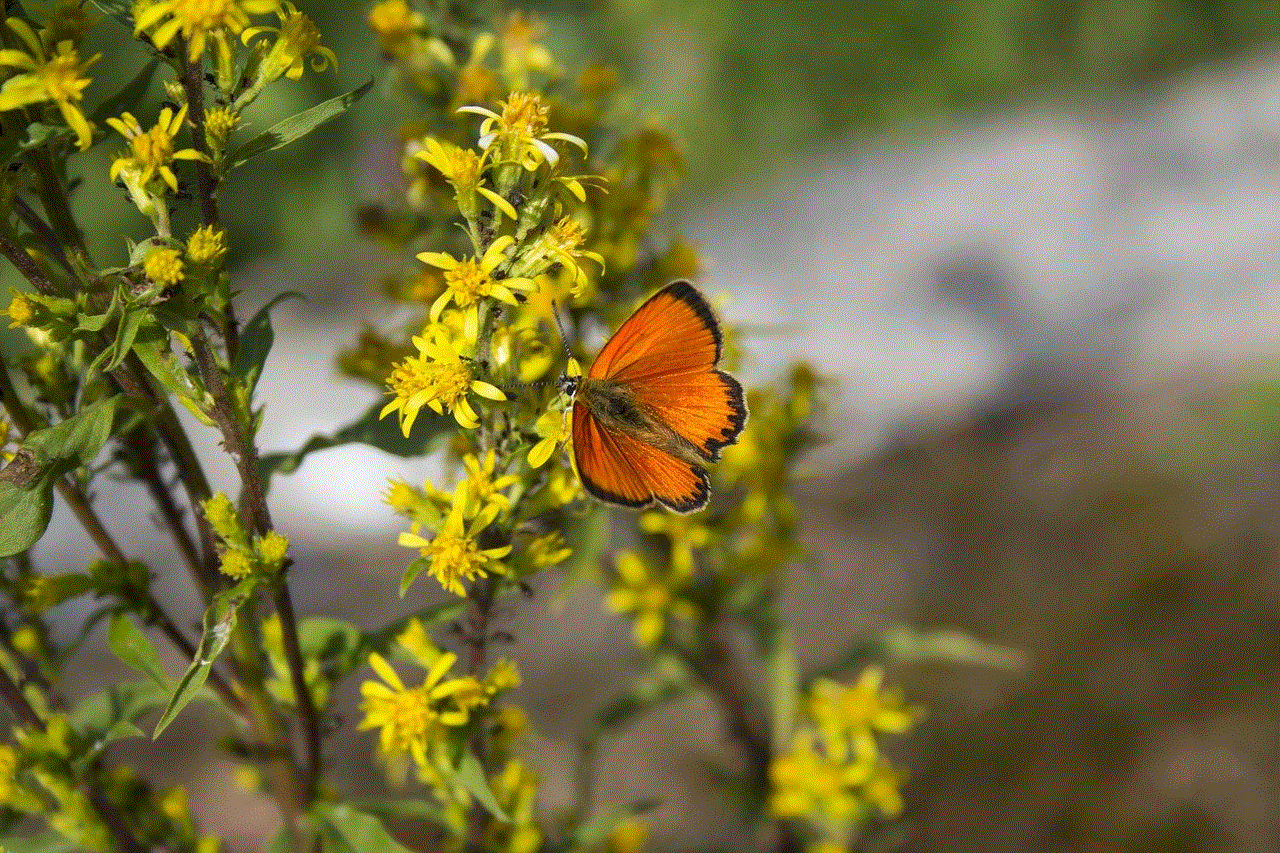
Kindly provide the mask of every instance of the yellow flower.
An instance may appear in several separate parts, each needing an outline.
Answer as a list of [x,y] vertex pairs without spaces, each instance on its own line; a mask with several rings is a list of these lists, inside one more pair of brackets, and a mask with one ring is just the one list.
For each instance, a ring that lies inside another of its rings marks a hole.
[[530,449],[527,458],[529,465],[534,468],[541,467],[549,460],[557,447],[568,439],[570,435],[568,411],[550,408],[537,419],[534,432],[542,438]]
[[173,193],[178,192],[178,180],[170,165],[175,160],[195,160],[210,162],[207,156],[191,148],[174,151],[173,142],[186,117],[187,108],[185,104],[176,114],[168,107],[162,109],[156,125],[145,131],[136,118],[126,111],[120,118],[107,118],[106,122],[130,142],[131,152],[116,157],[110,168],[109,177],[111,181],[122,180],[139,210],[148,215],[155,209],[152,196],[162,182]]
[[384,502],[399,514],[407,515],[413,507],[417,504],[419,497],[417,490],[406,482],[402,480],[388,479],[388,489],[384,494]]
[[[466,595],[462,582],[506,571],[499,560],[511,552],[512,545],[486,549],[480,548],[475,538],[497,517],[498,508],[492,505],[473,519],[469,525],[465,525],[463,514],[465,482],[459,484],[455,492],[453,506],[434,537],[430,541],[419,534],[420,525],[416,522],[410,530],[399,535],[398,541],[401,546],[419,549],[429,575],[436,578],[443,588],[460,596]],[[412,566],[402,585],[402,590],[416,573]]]
[[231,540],[242,539],[244,534],[234,505],[225,493],[216,492],[202,504],[206,519],[215,533],[224,540]]
[[483,196],[510,219],[515,220],[517,216],[516,209],[505,199],[484,185],[481,178],[486,158],[478,155],[471,149],[464,149],[447,142],[443,142],[432,137],[428,137],[421,142],[421,148],[413,155],[438,170],[455,188],[460,212],[470,221],[477,217],[475,197],[477,193]]
[[558,531],[551,531],[532,540],[524,550],[522,555],[535,570],[546,568],[560,564],[572,555],[572,551],[562,533]]
[[507,659],[498,659],[490,669],[486,676],[484,686],[486,694],[490,696],[519,687],[522,682],[518,669],[515,663]]
[[32,301],[23,293],[10,287],[11,300],[8,306],[2,313],[8,316],[11,321],[9,328],[15,328],[27,325],[33,318],[35,314]]
[[661,534],[667,538],[671,547],[671,567],[673,576],[687,578],[692,576],[695,565],[693,549],[706,547],[711,540],[712,530],[706,523],[697,520],[692,516],[676,515],[671,513],[650,511],[641,515],[639,522],[641,529],[650,534]]
[[288,542],[287,537],[270,530],[258,543],[258,553],[263,562],[269,567],[278,568],[283,564],[287,556]]
[[198,227],[187,242],[187,257],[195,264],[207,264],[219,258],[226,253],[227,249],[223,242],[224,232],[211,225]]
[[905,775],[894,768],[887,762],[879,761],[866,783],[865,792],[867,799],[877,807],[885,817],[896,817],[903,809],[903,802],[901,794],[901,786],[905,779]]
[[605,847],[607,853],[645,853],[648,837],[648,833],[644,824],[634,819],[629,819],[621,822],[615,827],[606,840]]
[[311,66],[314,71],[321,72],[327,69],[330,63],[337,67],[337,59],[332,50],[320,44],[321,34],[313,22],[290,2],[285,1],[276,13],[281,23],[280,28],[264,26],[246,28],[240,37],[246,46],[257,36],[272,33],[276,35],[275,41],[261,64],[258,85],[269,83],[283,75],[292,80],[300,79],[304,71],[304,59],[307,55],[312,54]]
[[150,280],[165,287],[174,286],[185,278],[181,252],[175,249],[164,247],[155,247],[148,252],[143,263],[143,270]]
[[503,71],[512,89],[525,88],[528,84],[528,73],[532,71],[551,71],[556,67],[551,54],[539,41],[545,28],[540,20],[526,12],[518,10],[510,14],[501,32],[499,41],[503,63]]
[[15,749],[7,744],[0,744],[0,806],[10,804],[16,790],[16,776],[18,764],[18,755]]
[[866,802],[862,789],[872,772],[872,762],[858,758],[851,760],[826,755],[819,747],[813,732],[801,732],[795,736],[790,751],[776,758],[770,768],[770,811],[775,817],[784,818],[808,817],[840,823],[856,818],[864,810]]
[[485,849],[507,853],[536,853],[541,847],[542,835],[534,819],[534,807],[538,786],[538,777],[517,759],[510,759],[501,771],[490,781],[493,793],[511,821],[490,820],[485,833]]
[[652,573],[639,556],[631,552],[622,552],[617,555],[615,562],[617,574],[616,582],[607,597],[607,607],[614,612],[634,614],[633,634],[637,645],[647,649],[655,646],[664,634],[667,614],[675,615],[691,621],[697,615],[691,603],[678,597],[677,593],[684,584],[682,579],[661,577]]
[[582,249],[581,245],[586,239],[586,229],[572,217],[564,216],[550,228],[543,232],[521,256],[518,266],[513,269],[513,274],[534,277],[547,273],[556,263],[572,271],[571,290],[576,296],[586,284],[586,273],[578,262],[580,258],[592,260],[603,272],[605,260],[599,253]]
[[881,691],[884,673],[882,668],[874,666],[865,669],[855,684],[846,686],[828,679],[818,679],[811,688],[807,704],[807,711],[811,718],[831,736],[863,729],[895,733],[904,732],[914,723],[917,713],[908,707],[900,689]]
[[223,553],[220,564],[220,571],[230,578],[238,580],[247,577],[253,573],[256,562],[250,554],[237,549],[229,549]]
[[573,134],[546,131],[548,108],[536,92],[514,92],[501,104],[502,112],[498,113],[483,107],[471,105],[460,107],[459,111],[483,116],[478,146],[486,151],[492,146],[497,145],[496,162],[501,163],[517,163],[531,171],[544,162],[553,167],[558,164],[559,154],[548,141],[564,141],[577,147],[586,155],[587,147],[585,141]]
[[482,464],[476,455],[468,454],[462,459],[468,475],[465,483],[466,507],[463,513],[468,517],[474,517],[494,505],[503,512],[510,509],[510,500],[502,491],[518,481],[518,477],[512,473],[495,478],[496,454],[494,450],[490,448]]
[[366,715],[357,728],[361,730],[379,728],[379,750],[385,757],[396,758],[409,753],[420,768],[428,765],[427,748],[434,737],[443,733],[441,728],[465,725],[470,720],[470,708],[476,703],[470,698],[458,702],[459,697],[473,697],[479,685],[471,676],[443,680],[458,658],[454,653],[442,654],[431,667],[420,686],[413,688],[406,687],[395,671],[381,655],[375,652],[370,654],[369,664],[384,683],[365,681],[359,686],[362,697],[361,709]]
[[403,58],[412,52],[416,37],[425,25],[425,18],[418,12],[412,9],[405,0],[386,0],[378,3],[369,11],[367,19],[370,27],[374,32],[384,56]]
[[210,148],[215,151],[221,151],[225,148],[230,135],[239,124],[239,116],[228,107],[206,108],[204,118],[206,137]]
[[30,53],[15,49],[0,49],[0,66],[22,69],[22,73],[12,76],[0,86],[0,112],[47,101],[55,103],[67,124],[76,133],[78,148],[83,151],[90,147],[92,139],[92,125],[78,106],[84,90],[92,81],[84,73],[103,56],[99,53],[82,62],[70,39],[58,42],[51,56],[47,56],[40,39],[25,21],[15,17],[7,19],[8,26],[25,44]]
[[[451,302],[464,311],[477,305],[480,300],[487,297],[512,305],[520,304],[514,293],[532,291],[535,286],[531,279],[521,277],[495,278],[493,274],[497,268],[507,261],[506,250],[514,244],[514,238],[508,235],[494,241],[479,261],[470,257],[460,261],[445,253],[424,252],[417,255],[418,260],[445,271],[446,289],[431,306],[430,317],[433,322],[437,320],[445,307]],[[469,340],[474,340],[478,322],[475,309],[464,314],[466,323],[464,332]]]
[[187,43],[188,60],[195,61],[205,52],[208,39],[212,36],[217,46],[220,62],[224,62],[232,56],[228,35],[238,35],[249,25],[249,14],[264,14],[275,12],[279,5],[278,0],[144,0],[134,6],[135,36],[155,26],[149,37],[156,48],[163,49],[180,33]]
[[507,398],[495,385],[473,378],[471,359],[464,357],[448,327],[435,322],[412,340],[419,354],[407,357],[395,367],[388,381],[388,389],[397,396],[381,410],[380,418],[394,412],[399,412],[401,431],[407,437],[419,412],[425,405],[440,415],[448,410],[462,428],[473,429],[479,425],[478,417],[467,398],[468,393],[473,392],[490,400],[501,401]]

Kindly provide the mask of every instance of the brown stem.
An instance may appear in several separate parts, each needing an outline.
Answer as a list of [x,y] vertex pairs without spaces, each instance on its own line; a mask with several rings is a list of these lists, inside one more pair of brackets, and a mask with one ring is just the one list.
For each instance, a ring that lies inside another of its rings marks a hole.
[[78,277],[66,254],[65,250],[52,229],[25,201],[15,196],[12,200],[15,211],[23,222],[40,241],[50,256],[57,260],[67,274],[70,281],[75,281]]
[[0,236],[0,251],[5,257],[23,277],[27,279],[38,292],[47,296],[58,296],[55,286],[44,275],[37,265],[20,245],[7,236]]
[[[260,534],[270,532],[273,528],[258,463],[257,448],[253,441],[247,413],[240,413],[229,390],[208,338],[202,331],[191,336],[196,363],[202,380],[215,401],[210,415],[219,425],[225,446],[236,462],[243,490],[242,501],[249,528]],[[282,574],[273,592],[276,607],[281,620],[282,637],[306,747],[303,789],[308,802],[313,795],[320,767],[321,738],[318,714],[305,680],[304,665],[293,607],[286,579]]]
[[[496,588],[493,578],[480,578],[471,588],[468,597],[468,611],[463,630],[463,638],[468,650],[467,671],[472,677],[480,678],[484,667],[490,631],[489,624]],[[484,835],[489,818],[487,809],[476,800],[471,806],[467,816],[467,832],[465,848],[468,852],[485,850]],[[487,744],[485,731],[481,728],[476,732],[471,745],[477,759],[484,765]]]

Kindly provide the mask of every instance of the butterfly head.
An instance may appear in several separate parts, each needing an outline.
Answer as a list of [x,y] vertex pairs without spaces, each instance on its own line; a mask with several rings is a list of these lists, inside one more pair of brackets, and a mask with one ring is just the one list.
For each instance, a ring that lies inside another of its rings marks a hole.
[[575,358],[570,357],[565,371],[558,380],[558,386],[560,391],[567,396],[572,397],[575,395],[582,380],[582,371],[581,366]]

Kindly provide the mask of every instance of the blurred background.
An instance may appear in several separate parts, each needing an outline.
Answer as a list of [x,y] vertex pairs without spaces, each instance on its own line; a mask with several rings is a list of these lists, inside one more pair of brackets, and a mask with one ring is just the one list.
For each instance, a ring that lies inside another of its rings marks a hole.
[[[818,666],[861,630],[898,623],[954,628],[1028,652],[1022,673],[902,665],[891,672],[930,713],[898,755],[909,767],[904,849],[915,851],[1253,851],[1280,848],[1280,287],[1280,4],[1194,0],[722,3],[667,0],[586,5],[569,1],[525,4],[547,23],[546,42],[567,69],[598,59],[618,65],[641,115],[655,115],[681,143],[688,174],[668,227],[690,235],[708,263],[702,286],[721,298],[725,320],[746,326],[746,384],[766,383],[799,358],[835,379],[829,445],[816,454],[800,502],[816,567],[798,570],[788,605],[800,632],[802,663]],[[376,91],[324,132],[251,164],[225,200],[237,280],[251,309],[289,288],[308,296],[276,309],[277,346],[259,390],[267,405],[264,448],[285,450],[351,419],[374,395],[337,375],[332,356],[365,322],[386,327],[397,315],[377,300],[378,273],[402,262],[357,236],[355,206],[386,193],[396,108]],[[297,552],[299,611],[343,613],[371,625],[410,608],[394,596],[406,553],[393,544],[398,522],[379,498],[389,475],[417,482],[431,469],[351,446],[318,454],[274,485],[275,513]],[[550,620],[551,580],[510,624],[551,810],[567,806],[574,741],[583,723],[621,686],[631,649],[627,625],[601,614],[597,594],[582,589]],[[607,753],[600,800],[667,799],[652,816],[656,850],[735,845],[734,819],[700,771],[725,745],[710,707],[676,707],[647,719]],[[360,4],[298,4],[317,20],[341,68],[268,91],[257,128],[381,73]],[[191,799],[210,817],[234,809],[246,817],[232,849],[253,849],[272,811],[226,784],[229,768],[213,755],[185,754],[160,769],[176,779],[211,761]],[[123,235],[144,225],[115,193],[89,184],[79,199],[87,229],[122,236],[94,247],[100,262],[124,254]],[[90,554],[67,519],[39,545],[38,563],[71,567]],[[357,734],[354,690],[329,752],[365,756],[374,739]],[[122,526],[139,511],[128,495],[102,494]],[[139,550],[161,546],[159,533],[134,523]],[[233,474],[210,439],[206,453],[228,487]],[[277,189],[272,203],[255,192],[263,180]]]

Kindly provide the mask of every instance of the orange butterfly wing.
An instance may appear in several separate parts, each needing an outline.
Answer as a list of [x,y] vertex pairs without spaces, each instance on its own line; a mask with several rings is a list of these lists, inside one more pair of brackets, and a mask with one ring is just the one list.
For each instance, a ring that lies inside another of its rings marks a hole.
[[[721,338],[717,322],[705,299],[686,281],[676,281],[661,290],[642,305],[607,342],[588,372],[588,377],[627,386],[638,402],[690,443],[707,462],[716,459],[721,448],[735,441],[747,418],[741,387],[734,378],[715,368],[721,353]],[[601,500],[632,507],[646,506],[656,501],[677,512],[688,512],[705,506],[710,489],[706,470],[618,430],[605,428],[581,402],[574,401],[572,432],[579,476],[586,490]]]
[[747,412],[740,384],[731,375],[715,369],[721,355],[721,336],[714,314],[700,293],[686,281],[676,281],[665,287],[638,308],[607,343],[591,367],[588,376],[627,385],[638,400],[700,451],[708,461],[715,461],[720,449],[734,442],[744,426]]
[[656,501],[677,512],[689,512],[705,505],[709,492],[708,478],[704,470],[624,434],[604,428],[583,405],[574,405],[572,427],[575,461],[583,487],[592,495],[606,502],[637,508],[647,506]]

